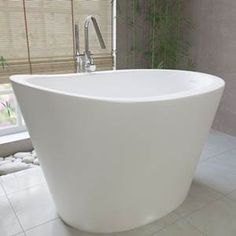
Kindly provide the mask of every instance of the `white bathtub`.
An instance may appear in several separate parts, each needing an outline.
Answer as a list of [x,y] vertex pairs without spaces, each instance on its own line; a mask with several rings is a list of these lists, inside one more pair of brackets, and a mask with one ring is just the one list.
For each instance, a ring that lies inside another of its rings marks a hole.
[[34,146],[40,157],[40,161],[59,214],[64,221],[70,225],[85,231],[96,232],[114,232],[128,230],[149,223],[162,217],[172,211],[182,203],[188,192],[207,135],[215,115],[224,87],[224,82],[220,78],[206,74],[192,72],[168,70],[128,70],[122,71],[98,72],[89,74],[45,75],[20,75],[11,77],[13,88],[22,111]]

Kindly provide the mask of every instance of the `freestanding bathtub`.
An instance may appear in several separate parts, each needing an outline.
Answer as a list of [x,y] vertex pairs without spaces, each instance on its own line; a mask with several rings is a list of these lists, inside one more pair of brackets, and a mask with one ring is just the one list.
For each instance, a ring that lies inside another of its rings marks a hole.
[[46,75],[20,75],[11,77],[13,88],[20,106],[34,146],[40,158],[40,162],[60,216],[67,224],[85,231],[96,232],[114,232],[128,230],[156,220],[172,211],[182,203],[188,192],[207,135],[215,115],[224,87],[224,83],[222,79],[211,75],[193,72],[169,70],[125,70],[118,71],[99,72],[84,74]]

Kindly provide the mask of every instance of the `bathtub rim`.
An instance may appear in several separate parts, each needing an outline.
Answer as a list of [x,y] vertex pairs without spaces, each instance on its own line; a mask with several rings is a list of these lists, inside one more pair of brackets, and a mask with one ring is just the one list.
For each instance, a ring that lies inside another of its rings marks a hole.
[[221,78],[215,75],[210,74],[201,72],[189,71],[185,70],[163,69],[127,69],[123,70],[116,70],[100,71],[92,72],[93,75],[100,74],[118,73],[135,72],[143,72],[147,71],[158,72],[158,71],[163,72],[169,72],[186,73],[195,74],[201,76],[206,76],[213,80],[211,84],[201,88],[178,92],[164,95],[145,97],[123,97],[125,98],[119,97],[106,97],[90,95],[83,95],[70,92],[62,91],[55,89],[45,87],[47,86],[42,86],[34,84],[28,81],[28,79],[36,78],[43,78],[41,77],[49,78],[56,77],[58,78],[72,76],[72,77],[79,76],[77,77],[84,76],[88,76],[92,73],[77,73],[55,74],[19,74],[10,76],[10,81],[13,86],[14,82],[16,84],[32,88],[37,90],[65,96],[74,97],[83,99],[117,103],[133,103],[148,102],[165,101],[181,99],[189,97],[193,97],[212,92],[217,90],[224,89],[225,85],[225,81]]

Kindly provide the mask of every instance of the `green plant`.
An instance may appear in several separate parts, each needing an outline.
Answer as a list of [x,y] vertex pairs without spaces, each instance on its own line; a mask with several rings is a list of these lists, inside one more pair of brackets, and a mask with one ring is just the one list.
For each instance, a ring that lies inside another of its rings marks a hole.
[[[193,69],[194,64],[191,59],[189,52],[191,45],[183,36],[183,29],[191,29],[192,27],[190,21],[183,16],[183,0],[133,0],[126,3],[129,8],[129,15],[127,17],[127,23],[129,27],[129,34],[131,35],[132,41],[130,48],[129,58],[132,56],[135,68],[136,55],[141,53],[143,58],[145,56],[149,68],[157,68],[174,69],[178,68],[187,69]],[[146,41],[147,47],[145,47],[145,43],[141,44],[139,38],[142,37],[143,31],[143,27],[147,27]],[[142,21],[139,19],[145,19]]]
[[6,102],[2,102],[0,103],[4,108],[4,109],[8,115],[10,117],[14,116],[15,112],[15,110],[8,101],[4,101]]
[[183,0],[151,0],[150,5],[149,13],[147,18],[150,23],[152,31],[152,35],[150,39],[151,50],[147,51],[147,55],[151,55],[148,58],[150,62],[151,68],[159,68],[174,69],[180,66],[189,67],[189,48],[191,47],[190,43],[185,40],[182,35],[182,31],[184,27],[190,27],[189,21],[186,20],[182,13],[182,8]]
[[[11,118],[15,116],[15,109],[11,106],[10,102],[6,101],[2,101],[4,102],[0,102],[0,103],[2,106],[4,110],[10,119]],[[5,69],[7,65],[7,63],[6,59],[2,56],[0,56],[0,64],[3,70],[4,69]]]
[[2,56],[0,56],[0,64],[3,70],[4,69],[5,69],[7,65],[7,63],[6,59]]

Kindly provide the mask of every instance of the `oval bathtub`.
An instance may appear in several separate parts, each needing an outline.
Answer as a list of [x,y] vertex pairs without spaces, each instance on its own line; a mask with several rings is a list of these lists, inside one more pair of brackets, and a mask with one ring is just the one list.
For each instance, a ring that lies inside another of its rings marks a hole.
[[206,74],[193,72],[169,70],[125,70],[121,71],[97,72],[88,74],[42,75],[20,75],[11,77],[12,85],[24,117],[34,146],[40,158],[40,162],[57,208],[58,213],[63,220],[70,225],[85,231],[96,232],[115,232],[127,230],[149,223],[164,216],[179,206],[187,195],[207,135],[215,115],[224,87],[224,82],[220,78]]

